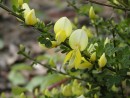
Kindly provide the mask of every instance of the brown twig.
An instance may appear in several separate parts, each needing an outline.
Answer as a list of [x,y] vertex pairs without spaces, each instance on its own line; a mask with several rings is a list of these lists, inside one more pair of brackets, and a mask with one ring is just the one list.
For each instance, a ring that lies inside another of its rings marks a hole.
[[48,89],[49,91],[56,87],[57,87],[69,80],[71,78],[66,78],[62,80],[48,87]]
[[128,8],[121,7],[112,5],[99,2],[92,0],[86,0],[86,1],[96,4],[103,6],[111,7],[117,9],[123,10],[126,11],[130,11],[130,9]]

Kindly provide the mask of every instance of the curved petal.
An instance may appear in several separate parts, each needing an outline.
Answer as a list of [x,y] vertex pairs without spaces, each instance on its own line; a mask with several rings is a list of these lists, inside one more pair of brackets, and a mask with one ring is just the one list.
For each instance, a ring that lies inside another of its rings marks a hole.
[[69,39],[69,44],[72,49],[77,49],[77,48],[81,51],[82,51],[87,47],[88,43],[88,37],[85,31],[81,29],[78,29],[74,31],[71,35]]
[[70,36],[70,35],[72,31],[72,25],[70,21],[67,17],[63,17],[61,18],[55,23],[54,27],[54,31],[56,34],[61,31],[63,30],[64,32],[65,30],[64,34],[65,32],[67,37]]

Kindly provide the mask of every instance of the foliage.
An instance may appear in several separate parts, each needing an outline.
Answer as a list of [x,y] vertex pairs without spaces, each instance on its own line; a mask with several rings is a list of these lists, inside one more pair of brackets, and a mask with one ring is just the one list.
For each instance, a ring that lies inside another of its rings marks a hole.
[[[66,55],[64,60],[62,64],[60,65],[60,69],[58,69],[58,65],[54,59],[50,58],[45,58],[43,55],[43,59],[47,60],[46,64],[42,64],[38,58],[35,59],[30,56],[30,52],[27,52],[25,47],[21,45],[18,54],[23,55],[27,59],[33,60],[33,65],[40,64],[48,69],[47,75],[43,76],[36,76],[32,78],[30,82],[26,86],[25,83],[29,80],[26,80],[20,71],[27,70],[32,70],[31,66],[23,64],[15,65],[12,69],[9,75],[9,79],[14,87],[12,89],[13,97],[20,98],[30,98],[25,92],[32,92],[35,98],[129,98],[129,93],[126,92],[129,88],[130,78],[130,42],[129,38],[130,34],[129,19],[128,17],[130,9],[129,4],[130,4],[130,0],[109,0],[109,4],[106,4],[91,0],[86,0],[90,3],[83,2],[76,0],[67,1],[68,5],[74,8],[78,15],[84,15],[89,17],[89,26],[83,25],[79,25],[70,21],[67,17],[61,17],[53,26],[52,23],[46,24],[36,17],[34,9],[30,9],[27,3],[19,4],[16,0],[12,0],[12,5],[13,11],[7,8],[4,4],[0,3],[0,7],[8,11],[17,18],[22,25],[26,27],[32,27],[37,30],[41,32],[38,41],[42,47],[59,49],[61,53]],[[112,11],[117,14],[119,19],[117,22],[114,17],[104,18],[97,14],[103,11],[99,9],[101,8],[95,10],[95,4],[103,6],[107,6],[117,9]],[[1,93],[2,98],[6,98],[5,97],[4,93]],[[123,14],[118,13],[120,10]],[[51,31],[54,27],[54,32]],[[17,87],[21,85],[24,87]]]

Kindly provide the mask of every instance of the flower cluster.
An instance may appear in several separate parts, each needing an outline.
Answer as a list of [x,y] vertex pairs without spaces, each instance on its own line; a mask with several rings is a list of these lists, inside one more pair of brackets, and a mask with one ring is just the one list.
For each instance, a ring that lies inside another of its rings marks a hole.
[[63,84],[58,88],[54,88],[50,91],[47,89],[44,90],[44,94],[49,97],[52,97],[59,94],[59,93],[64,94],[62,95],[67,97],[72,96],[79,96],[84,94],[85,90],[85,88],[80,84],[82,83],[77,82],[79,81],[75,79],[75,80],[68,84]]
[[[64,63],[65,68],[67,64],[67,69],[73,69],[71,68],[80,69],[92,68],[93,64],[96,60],[96,54],[95,49],[96,51],[95,47],[99,46],[98,45],[97,43],[93,44],[90,44],[88,48],[87,45],[88,47],[88,37],[89,39],[88,35],[91,35],[87,28],[84,26],[82,29],[72,30],[72,24],[68,18],[67,17],[63,17],[61,18],[56,22],[54,26],[55,38],[57,45],[59,45],[63,42],[68,38],[69,42],[69,46],[70,46],[72,50],[68,52],[65,58]],[[105,54],[104,52],[98,61],[99,68],[101,68],[105,66],[107,62],[107,60],[105,56]],[[84,50],[87,50],[90,55],[90,57],[91,58],[87,59],[82,56],[82,54]],[[92,9],[91,7],[90,12]],[[91,13],[93,13],[92,11]],[[93,36],[89,36],[91,37]]]

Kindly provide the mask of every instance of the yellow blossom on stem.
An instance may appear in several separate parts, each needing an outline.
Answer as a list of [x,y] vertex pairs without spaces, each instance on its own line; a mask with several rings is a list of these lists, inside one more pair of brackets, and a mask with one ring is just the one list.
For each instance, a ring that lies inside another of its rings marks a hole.
[[23,0],[18,0],[18,4],[20,7],[23,3]]
[[62,94],[65,96],[72,96],[72,88],[70,84],[68,84],[63,87],[62,88]]
[[83,94],[84,92],[84,90],[83,85],[82,87],[80,82],[79,84],[77,80],[74,80],[72,86],[72,91],[73,95],[74,95],[78,96]]
[[73,32],[72,33],[69,39],[69,44],[72,49],[77,49],[77,48],[81,51],[85,50],[86,46],[87,48],[88,42],[88,37],[86,33],[83,29],[78,29]]
[[79,66],[75,67],[79,69],[84,69],[88,68],[88,69],[92,68],[93,65],[83,57],[82,58],[83,64],[82,62]]
[[106,65],[107,61],[105,54],[106,53],[103,53],[98,62],[99,67],[102,68]]
[[81,54],[78,48],[77,50],[73,50],[68,53],[65,58],[64,63],[65,64],[69,59],[68,68],[70,69],[74,67],[77,68],[77,66],[79,66],[81,62]]
[[63,17],[61,18],[55,23],[54,27],[54,31],[56,35],[55,38],[57,42],[57,44],[59,44],[65,41],[66,38],[69,37],[72,32],[72,25],[70,21],[67,17]]
[[104,42],[104,46],[109,43],[110,43],[110,40],[107,36]]
[[27,3],[23,3],[22,5],[22,9],[24,9],[23,13],[24,11],[24,18],[25,18],[27,14],[30,10],[30,9]]
[[90,56],[90,61],[94,62],[95,60],[96,62],[96,52],[93,52]]
[[94,11],[93,6],[91,6],[89,11],[89,15],[90,19],[94,20],[96,17],[96,15]]
[[64,59],[64,64],[68,61],[69,61],[68,66],[69,69],[73,68],[74,66],[76,69],[79,68],[81,61],[82,57],[80,51],[86,50],[84,49],[87,47],[88,41],[88,37],[85,31],[81,29],[77,29],[79,30],[76,30],[73,32],[72,33],[70,36],[69,40],[69,44],[70,46],[73,50],[69,52],[66,56],[65,61]]
[[25,23],[28,25],[35,25],[37,22],[37,18],[36,18],[34,9],[33,9],[29,11],[24,18],[25,18]]
[[49,97],[51,97],[52,96],[50,91],[47,89],[45,89],[44,94]]

